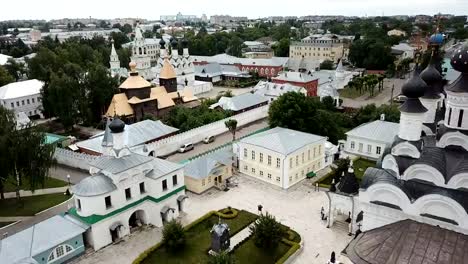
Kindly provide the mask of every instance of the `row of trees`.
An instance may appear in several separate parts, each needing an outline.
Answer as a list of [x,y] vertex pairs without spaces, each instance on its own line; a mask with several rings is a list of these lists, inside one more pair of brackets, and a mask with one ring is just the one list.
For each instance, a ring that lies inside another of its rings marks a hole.
[[354,89],[358,90],[360,94],[362,94],[366,92],[369,92],[370,96],[374,96],[374,92],[377,85],[379,92],[383,89],[383,84],[384,76],[382,75],[377,75],[371,74],[369,75],[355,77],[350,81],[348,83],[346,89]]
[[19,201],[20,197],[20,188],[25,180],[30,184],[29,188],[33,191],[40,187],[44,187],[46,178],[48,177],[49,168],[57,163],[53,157],[55,146],[51,145],[45,144],[45,134],[40,127],[29,124],[22,127],[17,127],[15,115],[12,111],[8,110],[0,105],[0,154],[0,169],[0,193],[1,199],[4,199],[4,187],[7,182],[14,183],[16,191],[16,196]]
[[110,44],[103,37],[96,37],[88,40],[80,39],[69,39],[63,43],[50,39],[46,39],[40,42],[36,56],[28,61],[28,67],[27,74],[30,79],[38,79],[44,81],[45,85],[42,91],[42,101],[44,112],[47,116],[57,116],[66,129],[72,129],[74,124],[94,125],[99,122],[118,86],[119,80],[110,76],[107,68],[110,52]]
[[180,106],[177,106],[170,110],[170,112],[163,118],[163,122],[168,125],[179,128],[182,132],[211,123],[212,123],[230,116],[230,113],[223,111],[213,110],[209,108],[208,104],[204,103],[202,105],[196,108],[188,108]]
[[299,93],[290,92],[281,96],[271,104],[268,117],[270,126],[274,127],[278,126],[292,129],[328,137],[331,142],[336,144],[339,139],[344,139],[345,135],[344,132],[349,130],[363,123],[379,119],[381,114],[385,114],[387,121],[394,122],[399,122],[399,118],[400,112],[396,106],[392,106],[384,105],[377,107],[373,104],[365,106],[354,113],[342,113],[337,111],[334,106],[334,102],[333,98],[329,97],[324,98],[322,102],[317,98],[309,97]]

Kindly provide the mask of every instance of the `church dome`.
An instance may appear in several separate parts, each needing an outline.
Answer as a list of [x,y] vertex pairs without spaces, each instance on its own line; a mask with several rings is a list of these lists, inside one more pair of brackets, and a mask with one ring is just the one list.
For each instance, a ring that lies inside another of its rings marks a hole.
[[125,123],[117,117],[115,117],[110,124],[109,127],[112,133],[119,133],[123,132],[125,127]]
[[160,41],[159,42],[159,43],[161,47],[161,49],[163,49],[166,43],[162,37]]
[[427,87],[427,85],[421,78],[417,72],[415,68],[413,76],[407,81],[403,84],[402,89],[402,94],[409,98],[418,98],[423,96]]
[[188,40],[185,38],[183,38],[181,42],[181,43],[183,47],[184,48],[188,47]]
[[464,73],[468,73],[468,45],[464,45],[461,49],[458,49],[453,55],[451,59],[451,66],[457,71]]
[[429,39],[430,44],[440,45],[442,44],[444,40],[444,36],[442,34],[438,33],[431,35]]
[[442,80],[443,78],[442,76],[435,67],[432,61],[421,73],[420,76],[423,81],[428,85],[431,85],[436,83]]
[[171,41],[171,45],[173,49],[176,48],[177,48],[178,44],[178,42],[176,38],[172,38]]

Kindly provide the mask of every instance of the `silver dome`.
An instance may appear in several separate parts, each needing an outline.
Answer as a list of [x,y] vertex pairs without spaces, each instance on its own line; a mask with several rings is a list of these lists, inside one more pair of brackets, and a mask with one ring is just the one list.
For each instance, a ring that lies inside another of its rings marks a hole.
[[117,188],[110,178],[101,174],[97,174],[99,175],[90,176],[84,179],[74,186],[72,188],[73,193],[78,196],[88,197],[100,195],[108,193],[113,191],[117,189]]

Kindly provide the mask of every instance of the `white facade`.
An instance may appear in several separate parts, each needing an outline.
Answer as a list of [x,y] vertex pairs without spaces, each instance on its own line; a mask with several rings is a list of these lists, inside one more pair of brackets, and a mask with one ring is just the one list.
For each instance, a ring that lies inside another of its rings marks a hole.
[[347,137],[343,147],[344,151],[343,156],[357,156],[373,160],[379,159],[384,152],[385,148],[391,146],[395,138],[398,134],[399,128],[399,124],[380,120],[379,120],[364,124],[346,133]]
[[31,116],[38,115],[42,118],[43,116],[42,111],[41,90],[44,84],[43,82],[35,79],[32,80],[22,81],[8,84],[4,86],[0,87],[0,104],[6,108],[12,110],[16,113],[24,112],[27,116]]
[[89,171],[91,175],[72,187],[76,207],[70,210],[70,214],[74,217],[90,226],[86,233],[86,241],[96,250],[117,241],[141,225],[150,224],[160,227],[166,222],[171,220],[184,210],[185,191],[183,166],[159,159],[130,152],[127,145],[128,137],[122,121],[118,126],[113,126],[115,120],[107,126],[102,144],[106,149],[105,154],[91,162]]
[[[316,136],[317,140],[305,143],[297,149],[291,152],[281,152],[270,149],[267,145],[262,146],[250,143],[250,140],[241,140],[238,144],[238,149],[239,169],[242,173],[282,188],[287,189],[306,178],[306,175],[311,172],[317,172],[325,167],[325,144],[326,138]],[[252,136],[253,139],[265,133],[271,133],[268,131]],[[274,128],[279,130],[284,128]]]

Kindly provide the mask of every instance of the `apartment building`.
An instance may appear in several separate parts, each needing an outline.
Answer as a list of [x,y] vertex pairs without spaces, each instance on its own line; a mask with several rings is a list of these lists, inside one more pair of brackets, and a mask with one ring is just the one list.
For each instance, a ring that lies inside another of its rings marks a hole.
[[301,58],[319,60],[319,61],[330,60],[336,63],[342,58],[347,58],[349,51],[349,44],[351,41],[350,37],[334,35],[329,34],[325,35],[318,34],[307,37],[303,39],[299,42],[292,42],[290,46],[290,58]]

